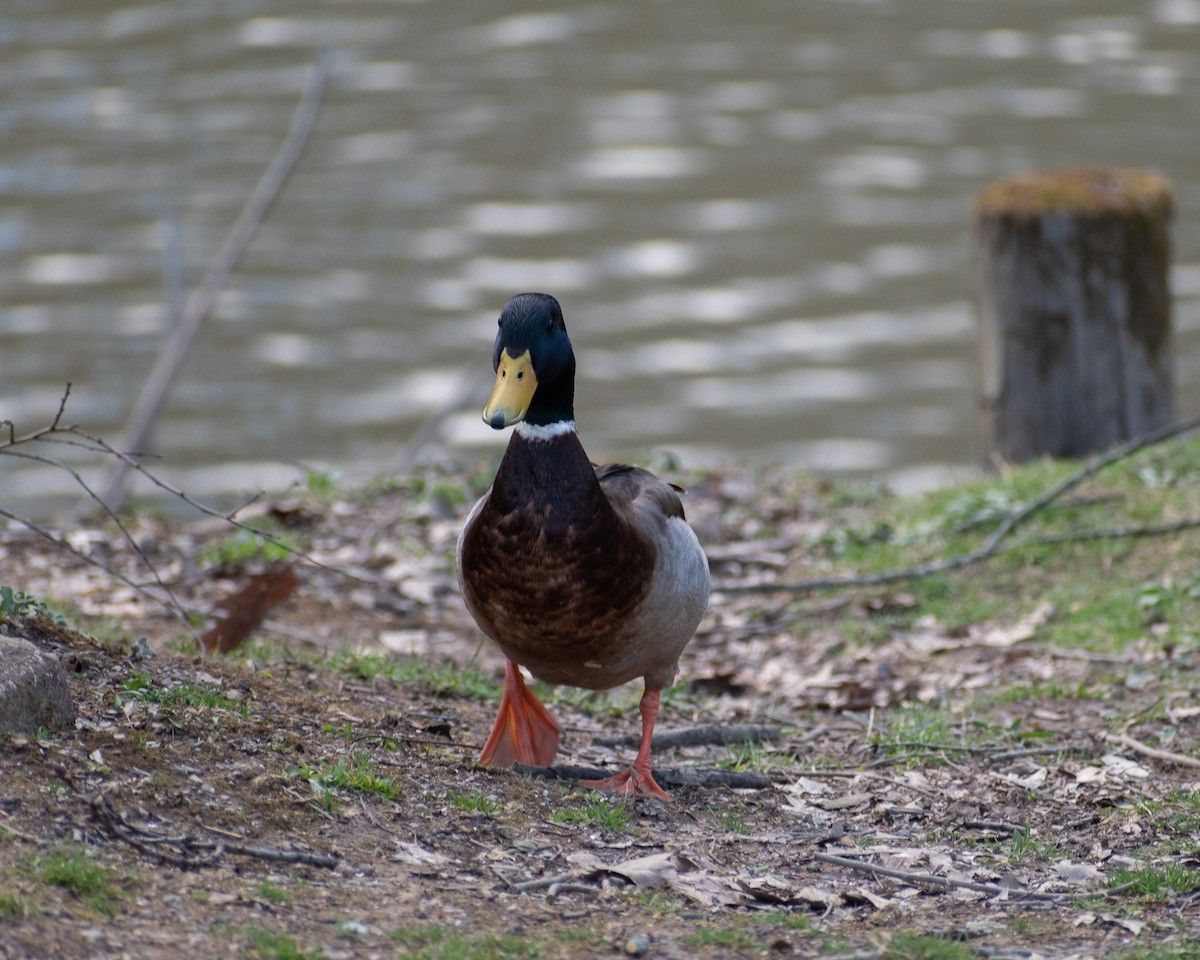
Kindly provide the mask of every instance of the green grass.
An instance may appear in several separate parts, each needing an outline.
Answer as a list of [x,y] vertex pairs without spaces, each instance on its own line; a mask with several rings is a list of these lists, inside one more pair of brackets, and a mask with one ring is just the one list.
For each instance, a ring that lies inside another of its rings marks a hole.
[[109,868],[79,851],[64,847],[34,858],[33,865],[36,878],[46,884],[63,887],[99,913],[110,916],[117,912],[121,897],[120,892]]
[[293,938],[261,928],[254,928],[247,933],[252,946],[244,955],[255,960],[320,960],[325,955],[318,946],[308,950],[301,948]]
[[308,782],[314,794],[325,809],[332,810],[337,806],[338,793],[344,789],[374,795],[386,800],[394,800],[400,795],[400,787],[392,778],[376,776],[373,770],[374,765],[370,758],[356,753],[348,764],[345,758],[315,766],[303,761],[289,771],[290,775]]
[[741,926],[712,926],[704,925],[680,938],[679,944],[689,950],[712,949],[731,950],[740,952],[752,950],[766,952],[769,948],[769,944],[764,944],[761,938],[746,932]]
[[9,919],[18,919],[30,915],[31,910],[26,899],[14,891],[0,888],[0,920]]
[[630,813],[624,805],[601,798],[586,800],[576,806],[554,811],[550,817],[553,822],[567,824],[580,824],[586,826],[597,827],[614,832],[623,832],[628,829],[630,821]]
[[1188,894],[1200,888],[1200,870],[1185,867],[1180,864],[1168,862],[1157,866],[1150,866],[1133,869],[1124,868],[1113,870],[1109,875],[1109,887],[1124,887],[1129,884],[1128,889],[1123,891],[1128,896],[1162,899],[1174,894]]
[[217,688],[189,681],[185,681],[169,687],[157,686],[150,674],[135,669],[121,686],[130,699],[171,707],[193,707],[234,712],[244,716],[248,716],[248,708]]
[[1030,860],[1048,862],[1052,862],[1063,859],[1066,855],[1054,840],[1043,840],[1034,836],[1029,828],[1014,831],[1010,839],[997,845],[998,850],[1010,866]]
[[448,799],[452,805],[459,809],[472,814],[493,815],[501,810],[502,805],[497,801],[481,793],[462,794],[452,792],[448,794]]
[[402,955],[408,960],[534,960],[542,954],[539,946],[526,935],[517,936],[490,934],[471,935],[456,929],[434,924],[429,926],[401,928],[391,931],[388,935],[406,948]]
[[1200,940],[1191,938],[1170,942],[1138,944],[1122,948],[1117,948],[1112,952],[1107,954],[1107,960],[1196,960],[1200,955]]
[[880,960],[976,960],[981,955],[965,943],[941,937],[907,932],[900,932],[889,937],[881,946],[879,954]]
[[444,662],[437,662],[422,658],[396,658],[380,654],[371,654],[353,651],[343,651],[321,661],[320,665],[346,674],[357,679],[368,680],[381,676],[400,684],[421,684],[431,687],[435,693],[492,701],[499,701],[501,687],[498,680],[474,670]]
[[258,534],[241,528],[206,548],[200,554],[200,564],[205,567],[228,567],[239,568],[254,563],[271,563],[286,560],[300,548],[292,534],[263,517],[262,528]]
[[742,834],[747,832],[747,826],[743,813],[740,809],[720,807],[711,804],[708,808],[709,812],[724,831],[728,833]]
[[259,886],[257,892],[259,897],[270,902],[278,904],[288,904],[292,903],[294,898],[292,893],[285,889],[275,886],[267,881],[263,881]]
[[721,920],[700,922],[694,930],[680,938],[679,945],[691,951],[705,950],[718,951],[719,956],[728,955],[720,951],[736,951],[739,956],[748,953],[770,955],[776,952],[774,943],[783,932],[806,930],[810,926],[804,914],[781,910],[773,910],[759,913],[745,914],[734,914]]
[[938,750],[945,747],[952,756],[958,748],[967,748],[995,740],[1002,732],[953,711],[947,706],[915,704],[881,712],[875,716],[875,726],[867,739],[869,743],[885,756],[918,761],[926,765],[939,763]]
[[[883,610],[854,627],[864,641],[889,635],[891,629],[927,615],[950,627],[993,619],[1008,621],[1044,601],[1052,602],[1056,614],[1037,628],[1037,642],[1109,652],[1146,639],[1152,625],[1154,642],[1169,645],[1195,644],[1192,625],[1200,618],[1200,583],[1188,558],[1195,552],[1179,548],[1196,534],[1067,542],[1032,542],[1078,531],[1141,526],[1200,514],[1200,441],[1192,438],[1150,448],[1107,467],[1062,498],[1032,514],[1004,543],[1016,548],[993,557],[976,569],[906,581],[900,589],[913,599],[907,609]],[[901,570],[979,549],[1005,519],[1081,469],[1078,462],[1046,460],[1024,465],[970,484],[940,490],[918,497],[899,497],[877,487],[870,496],[855,496],[851,485],[819,497],[826,527],[807,544],[812,555],[829,573],[864,574]],[[767,526],[764,537],[779,533]]]

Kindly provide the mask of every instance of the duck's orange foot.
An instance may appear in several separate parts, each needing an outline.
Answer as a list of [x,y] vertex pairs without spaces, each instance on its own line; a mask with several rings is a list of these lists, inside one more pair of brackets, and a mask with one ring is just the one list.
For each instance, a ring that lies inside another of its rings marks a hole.
[[658,786],[649,769],[639,772],[633,766],[621,773],[607,778],[596,780],[581,780],[579,785],[625,797],[632,796],[636,793],[655,797],[666,802],[671,802],[669,795]]
[[519,669],[513,661],[507,661],[502,698],[497,717],[490,735],[481,753],[479,761],[481,765],[506,767],[518,763],[536,766],[548,766],[553,762],[558,746],[561,732],[558,724],[524,682]]

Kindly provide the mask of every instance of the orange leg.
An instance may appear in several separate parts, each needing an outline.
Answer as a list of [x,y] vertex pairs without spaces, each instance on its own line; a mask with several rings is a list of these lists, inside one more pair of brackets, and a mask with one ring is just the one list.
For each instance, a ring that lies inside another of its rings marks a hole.
[[642,734],[639,749],[632,766],[620,774],[599,780],[580,780],[580,785],[623,796],[630,796],[638,792],[670,802],[670,798],[657,784],[652,776],[650,759],[651,745],[660,702],[660,690],[647,688],[639,704],[642,721]]
[[492,731],[480,754],[479,761],[482,765],[507,767],[517,763],[538,766],[547,766],[552,763],[557,751],[561,729],[555,720],[524,682],[519,668],[513,661],[506,661],[505,675],[501,703]]

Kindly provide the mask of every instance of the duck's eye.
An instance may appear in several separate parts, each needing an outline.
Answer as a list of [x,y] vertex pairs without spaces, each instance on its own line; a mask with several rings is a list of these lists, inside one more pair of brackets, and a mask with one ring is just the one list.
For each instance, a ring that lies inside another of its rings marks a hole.
[[548,318],[545,324],[545,328],[547,333],[552,332],[555,328],[555,322],[553,318]]
[[507,373],[507,369],[502,369],[501,372],[501,379],[506,379]]

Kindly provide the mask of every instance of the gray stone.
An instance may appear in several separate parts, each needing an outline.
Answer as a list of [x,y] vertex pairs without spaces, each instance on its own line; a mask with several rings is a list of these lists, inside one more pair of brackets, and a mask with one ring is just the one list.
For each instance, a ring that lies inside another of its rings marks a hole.
[[40,727],[55,729],[73,725],[77,711],[64,669],[55,658],[42,652],[30,642],[22,639],[0,636],[0,733],[34,732]]

